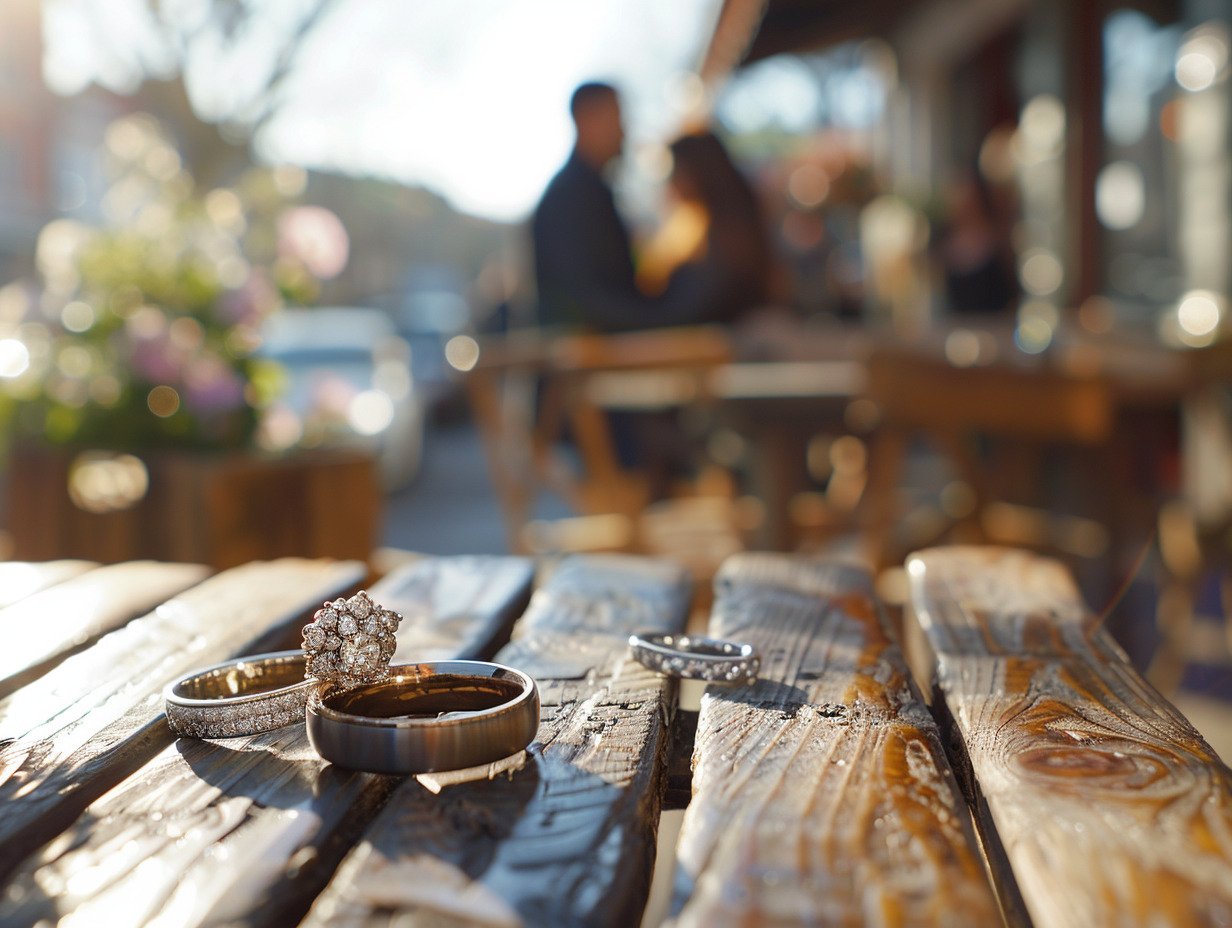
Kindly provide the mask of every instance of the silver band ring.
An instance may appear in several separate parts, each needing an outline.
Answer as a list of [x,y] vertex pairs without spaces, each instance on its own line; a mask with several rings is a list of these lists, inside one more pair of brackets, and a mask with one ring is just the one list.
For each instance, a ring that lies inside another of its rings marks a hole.
[[670,676],[714,682],[751,683],[755,681],[760,667],[760,657],[751,645],[700,636],[661,634],[636,634],[629,637],[629,646],[635,659],[645,667]]
[[539,725],[540,701],[535,681],[525,673],[502,665],[480,661],[442,661],[392,666],[384,679],[349,687],[327,682],[310,692],[305,710],[308,739],[321,757],[341,767],[377,773],[409,774],[461,769],[495,762],[518,752],[534,740]]
[[261,733],[303,720],[306,697],[317,682],[305,679],[306,656],[301,651],[283,651],[244,657],[190,673],[169,684],[163,692],[168,724],[176,734],[200,738],[222,738]]

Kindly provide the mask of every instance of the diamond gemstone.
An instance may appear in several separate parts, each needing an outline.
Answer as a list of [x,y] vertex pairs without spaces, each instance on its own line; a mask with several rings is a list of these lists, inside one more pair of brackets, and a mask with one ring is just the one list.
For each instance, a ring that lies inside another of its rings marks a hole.
[[393,632],[401,621],[401,616],[376,604],[365,591],[349,599],[326,602],[316,614],[315,631],[308,632],[305,627],[304,650],[308,658],[307,675],[320,680],[331,680],[347,685],[381,679],[387,674],[389,662],[396,648]]

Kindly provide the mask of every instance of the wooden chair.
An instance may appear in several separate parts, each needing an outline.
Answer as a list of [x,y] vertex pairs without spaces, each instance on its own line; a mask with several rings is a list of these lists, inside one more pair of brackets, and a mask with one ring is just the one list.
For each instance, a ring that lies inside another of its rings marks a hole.
[[[477,364],[466,374],[465,383],[505,521],[511,551],[654,550],[661,532],[643,531],[642,517],[654,498],[649,474],[621,463],[610,419],[611,410],[651,412],[681,408],[704,400],[706,378],[715,368],[732,360],[731,344],[724,330],[699,326],[605,336],[523,332],[481,343]],[[535,502],[545,490],[559,494],[579,516],[546,524],[534,520]],[[730,523],[720,507],[694,507],[689,511],[711,522]],[[575,455],[563,447],[567,437]]]
[[[868,359],[867,395],[881,409],[881,423],[871,452],[866,497],[870,562],[879,567],[901,562],[902,550],[896,551],[892,536],[902,519],[898,489],[912,438],[924,437],[942,453],[966,489],[964,499],[933,521],[931,537],[906,540],[908,548],[932,542],[953,529],[965,541],[994,540],[1049,548],[1048,532],[1031,531],[1031,520],[1043,513],[1002,502],[1006,496],[1029,489],[1041,476],[1041,454],[1048,446],[1065,445],[1092,448],[1108,442],[1113,436],[1116,403],[1110,383],[1102,376],[1071,373],[1050,367],[1022,367],[1004,363],[959,368],[925,347],[904,344],[877,346]],[[1001,459],[982,460],[973,443],[979,437],[994,439],[1013,452]],[[1008,532],[1018,537],[997,537]]]

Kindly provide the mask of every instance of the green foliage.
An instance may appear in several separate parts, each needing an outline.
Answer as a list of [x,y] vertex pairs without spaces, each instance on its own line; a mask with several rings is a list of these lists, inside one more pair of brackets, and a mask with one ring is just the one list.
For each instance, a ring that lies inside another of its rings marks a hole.
[[51,223],[39,235],[38,258],[42,281],[39,288],[14,283],[0,290],[0,414],[16,434],[52,442],[124,450],[160,447],[230,448],[246,446],[253,440],[260,408],[274,400],[282,379],[269,363],[253,359],[262,321],[289,299],[302,303],[314,296],[318,283],[300,258],[280,246],[278,220],[287,203],[270,171],[254,169],[234,186],[198,195],[159,125],[148,116],[134,115],[112,124],[105,139],[114,180],[101,205],[108,222],[95,228],[65,218]]

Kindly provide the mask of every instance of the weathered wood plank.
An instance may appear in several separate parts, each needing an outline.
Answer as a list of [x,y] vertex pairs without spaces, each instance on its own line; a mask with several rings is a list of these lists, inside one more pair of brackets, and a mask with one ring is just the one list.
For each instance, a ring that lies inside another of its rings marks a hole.
[[533,561],[519,557],[429,557],[396,569],[370,590],[376,600],[405,616],[392,662],[403,663],[451,659],[489,659],[508,639],[512,627],[529,600],[534,577]]
[[775,555],[739,555],[726,561],[718,576],[709,633],[754,644],[763,656],[759,680],[751,686],[709,686],[703,698],[694,750],[693,799],[687,809],[678,846],[674,909],[676,926],[881,925],[982,926],[1000,924],[997,903],[987,879],[964,802],[945,757],[939,732],[913,684],[898,645],[890,640],[865,571],[836,564]]
[[929,549],[908,561],[914,607],[936,656],[937,683],[974,775],[975,797],[991,858],[1013,868],[1000,874],[1011,891],[1013,878],[1036,927],[1232,925],[1232,774],[1183,716],[1135,672],[1122,651],[1086,608],[1069,574],[1059,563],[1023,552],[996,548]]
[[43,562],[13,561],[0,563],[0,609],[6,608],[27,597],[98,567],[97,563],[86,560],[56,560]]
[[146,613],[166,600],[204,579],[211,571],[202,565],[139,561],[99,568],[61,583],[0,610],[0,634],[8,644],[0,652],[0,697],[5,696],[51,669],[69,654],[128,621]]
[[203,582],[99,641],[0,703],[0,878],[6,877],[23,858],[67,827],[90,803],[170,743],[173,738],[162,713],[161,689],[178,674],[262,647],[273,633],[334,593],[353,585],[363,576],[363,564],[287,559],[233,569]]
[[[300,726],[216,743],[181,738],[91,805],[58,839],[23,864],[0,903],[0,921],[32,922],[71,912],[80,923],[172,926],[225,923],[279,926],[296,922],[399,780],[344,770],[319,760]],[[530,561],[510,558],[454,558],[422,561],[386,577],[370,591],[375,600],[405,613],[396,660],[491,654],[526,603],[534,573]]]
[[689,601],[687,580],[680,569],[663,563],[625,557],[588,557],[567,560],[535,596],[510,645],[496,659],[531,673],[540,683],[543,707],[540,731],[523,767],[508,775],[447,786],[436,795],[415,778],[403,783],[340,869],[305,921],[307,926],[464,925],[503,926],[636,926],[645,905],[654,854],[667,717],[674,703],[675,685],[629,660],[625,640],[636,629],[678,630],[684,623]]

